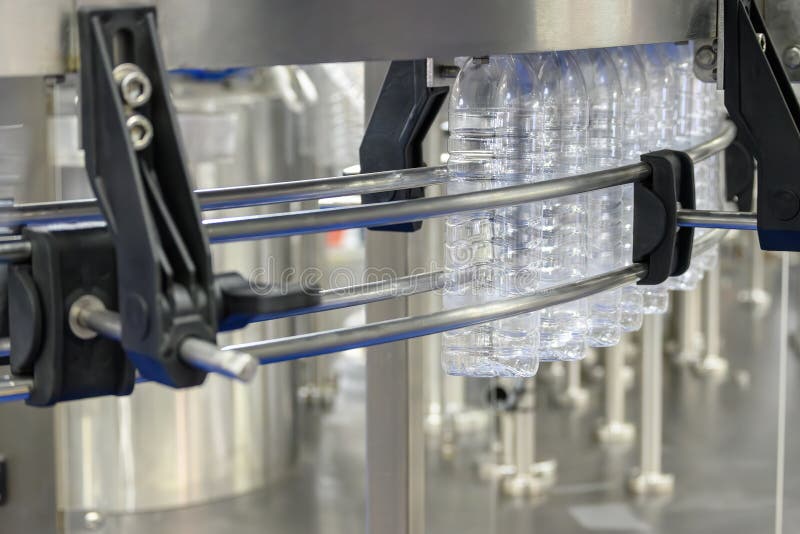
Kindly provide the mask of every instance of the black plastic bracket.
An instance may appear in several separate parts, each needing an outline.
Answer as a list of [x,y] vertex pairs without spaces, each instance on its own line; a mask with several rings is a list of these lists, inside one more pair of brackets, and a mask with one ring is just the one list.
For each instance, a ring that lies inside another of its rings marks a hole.
[[648,269],[646,276],[639,281],[638,285],[657,285],[665,281],[671,276],[680,276],[690,267],[694,233],[693,228],[678,228],[677,223],[677,208],[695,209],[694,168],[692,160],[686,153],[672,150],[662,150],[642,155],[641,160],[652,168],[651,177],[634,185],[633,261],[647,265]]
[[220,318],[219,331],[228,331],[242,328],[248,324],[292,315],[292,311],[305,310],[320,303],[321,297],[319,288],[306,286],[296,283],[283,287],[277,284],[254,289],[250,282],[237,272],[216,274],[216,284],[219,294],[219,304],[218,317]]
[[33,377],[33,387],[27,401],[30,405],[47,406],[63,401],[109,395],[128,395],[133,390],[135,377],[134,368],[117,342],[99,337],[84,339],[77,337],[69,326],[69,310],[75,300],[85,295],[95,296],[109,309],[117,309],[117,285],[114,250],[107,231],[103,228],[57,229],[34,227],[24,229],[23,235],[32,245],[31,263],[10,265],[8,286],[10,326],[12,332],[10,361],[13,374]]
[[725,103],[731,118],[737,126],[740,141],[755,157],[758,163],[758,177],[757,224],[761,248],[767,250],[800,251],[800,124],[800,107],[790,82],[782,66],[780,57],[754,2],[747,0],[724,0],[724,83]]
[[739,211],[750,212],[753,208],[753,200],[755,173],[754,155],[743,141],[738,133],[736,138],[728,147],[725,152],[725,162],[726,200],[736,203]]
[[[186,387],[202,383],[206,373],[184,363],[176,354],[181,342],[188,336],[214,342],[217,328],[215,292],[208,240],[202,228],[200,214],[189,180],[157,33],[155,9],[151,7],[104,9],[83,8],[79,10],[82,134],[88,175],[111,233],[115,248],[123,347],[144,377],[175,387]],[[141,83],[128,84],[128,93],[122,87],[131,72],[144,76],[152,90],[148,98],[135,99],[147,92]]]
[[[360,168],[363,173],[376,172],[425,166],[422,156],[422,144],[448,93],[448,87],[427,87],[427,60],[392,61],[386,76],[360,146]],[[375,193],[362,195],[362,203],[366,204],[424,198],[424,187]],[[422,221],[370,228],[371,230],[411,232],[421,229]]]

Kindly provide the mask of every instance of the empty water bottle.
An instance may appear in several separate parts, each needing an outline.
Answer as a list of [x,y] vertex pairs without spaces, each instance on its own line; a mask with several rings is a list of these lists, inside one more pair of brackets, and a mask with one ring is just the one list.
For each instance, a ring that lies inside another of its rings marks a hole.
[[[588,117],[588,108],[584,82],[578,66],[570,53],[549,53],[530,58],[538,67],[541,96],[541,126],[537,129],[535,150],[541,158],[535,172],[537,181],[545,181],[578,174],[584,171]],[[578,281],[587,276],[587,194],[578,194],[535,203],[536,220],[534,225],[540,250],[539,267],[540,287],[545,288]],[[541,360],[576,360],[584,356],[588,313],[585,299],[543,310],[540,314],[540,343],[539,354]]]
[[[674,73],[672,67],[659,49],[663,45],[648,45],[637,48],[644,63],[648,94],[648,124],[645,150],[652,151],[674,147],[676,126],[675,90]],[[665,283],[658,286],[647,286],[643,292],[643,310],[645,314],[662,314],[668,312],[669,302],[669,291]]]
[[[607,50],[595,49],[576,52],[575,56],[578,60],[585,83],[589,110],[585,171],[596,171],[620,166],[622,159],[622,93],[616,68]],[[593,276],[605,273],[624,266],[623,251],[623,191],[620,186],[593,191],[588,194],[588,262],[587,275]],[[595,347],[605,347],[617,344],[621,336],[621,289],[613,289],[588,298],[588,318],[587,345]]]
[[[617,69],[622,91],[623,124],[622,129],[622,163],[634,163],[640,161],[640,157],[646,150],[646,137],[648,133],[648,95],[644,66],[635,47],[618,47],[608,50]],[[641,329],[643,317],[643,292],[640,286],[633,284],[622,288],[621,299],[620,321],[623,331],[632,332]],[[623,258],[625,266],[632,264],[633,240],[633,202],[634,186],[630,184],[623,187]]]
[[[450,100],[449,119],[450,135],[448,168],[451,174],[446,192],[453,194],[525,182],[531,179],[530,145],[536,107],[530,101],[534,86],[534,77],[527,62],[508,56],[494,56],[490,58],[472,58],[465,63],[454,85]],[[535,248],[531,242],[530,217],[523,207],[498,210],[487,210],[450,216],[446,221],[445,268],[447,280],[444,295],[444,306],[448,308],[478,304],[521,293],[536,286],[529,275],[535,271],[529,266],[531,253]],[[444,333],[443,338],[443,368],[450,374],[473,376],[533,376],[538,367],[534,313]]]

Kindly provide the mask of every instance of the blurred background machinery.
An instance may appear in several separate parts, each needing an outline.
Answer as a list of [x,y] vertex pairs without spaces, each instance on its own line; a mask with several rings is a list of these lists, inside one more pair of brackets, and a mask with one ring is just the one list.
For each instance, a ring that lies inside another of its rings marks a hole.
[[[578,362],[543,364],[536,379],[485,379],[447,376],[440,371],[438,334],[260,368],[254,382],[244,385],[212,375],[202,387],[176,391],[156,384],[137,384],[135,395],[75,401],[42,410],[19,403],[0,403],[0,532],[291,532],[661,532],[749,532],[780,528],[789,533],[799,513],[798,431],[775,395],[797,375],[797,344],[783,367],[782,321],[798,336],[797,254],[761,252],[753,233],[731,231],[723,242],[719,262],[696,291],[675,293],[669,317],[647,317],[643,330]],[[159,28],[190,173],[198,190],[342,175],[359,162],[359,144],[391,59],[429,58],[429,75],[437,82],[452,77],[438,60],[471,54],[577,49],[719,37],[718,4],[710,0],[607,2],[537,0],[516,6],[455,2],[387,4],[356,1],[314,6],[313,14],[295,3],[240,0],[234,3],[158,0]],[[81,146],[74,12],[83,1],[57,0],[25,3],[0,0],[5,32],[0,63],[0,196],[16,204],[91,197]],[[429,218],[418,233],[390,233],[356,229],[214,245],[211,258],[216,271],[237,270],[257,282],[272,282],[315,269],[323,289],[353,286],[386,268],[401,276],[442,264],[443,220]],[[364,305],[264,322],[219,337],[221,346],[280,338],[430,312],[440,307],[441,294],[431,292]],[[767,0],[759,3],[788,77],[800,82],[800,5]],[[212,212],[214,218],[359,205],[360,195]],[[431,167],[447,161],[447,109],[441,110],[425,139],[423,159]],[[799,400],[789,387],[784,408],[790,415]],[[427,196],[441,194],[441,185],[432,185]],[[776,467],[776,447],[787,461]]]

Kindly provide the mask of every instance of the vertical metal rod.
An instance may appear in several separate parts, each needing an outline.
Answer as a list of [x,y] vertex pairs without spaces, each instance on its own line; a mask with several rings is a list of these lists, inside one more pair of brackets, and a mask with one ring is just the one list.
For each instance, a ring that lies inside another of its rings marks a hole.
[[536,497],[543,494],[554,485],[555,481],[556,464],[554,460],[541,462],[536,461],[535,435],[536,431],[535,406],[535,380],[526,380],[524,390],[520,393],[520,397],[512,413],[513,432],[512,445],[514,450],[513,457],[514,473],[503,481],[502,488],[505,493],[512,496],[526,496]]
[[753,306],[753,312],[758,316],[762,315],[767,311],[771,304],[771,295],[765,290],[765,273],[764,254],[760,247],[757,234],[753,234],[750,238],[751,246],[750,250],[751,254],[751,258],[750,287],[739,292],[738,297],[739,301]]
[[722,357],[721,336],[720,266],[718,261],[713,268],[707,272],[704,282],[704,291],[706,343],[706,350],[703,357],[696,366],[696,371],[702,375],[720,378],[726,375],[729,367],[727,359]]
[[657,316],[648,316],[645,322],[642,374],[642,437],[641,466],[643,472],[650,473],[661,473],[662,406],[663,362],[662,356],[663,320]]
[[682,365],[689,364],[696,364],[700,359],[703,342],[702,325],[702,302],[698,290],[680,292],[678,296],[676,310],[677,315],[678,345],[674,358],[675,363]]
[[643,352],[641,392],[642,398],[641,421],[641,466],[629,483],[631,491],[638,494],[664,494],[671,493],[674,487],[674,478],[661,472],[662,441],[663,352],[664,319],[662,315],[647,315],[644,320],[643,331]]
[[625,369],[626,344],[622,342],[605,350],[605,422],[598,428],[597,436],[602,443],[630,443],[635,436],[635,429],[633,425],[625,421],[625,403],[626,383],[624,375]]
[[585,406],[588,401],[588,391],[582,387],[581,374],[582,361],[572,361],[566,363],[566,370],[567,378],[566,387],[557,400],[563,406],[575,408],[580,408]]

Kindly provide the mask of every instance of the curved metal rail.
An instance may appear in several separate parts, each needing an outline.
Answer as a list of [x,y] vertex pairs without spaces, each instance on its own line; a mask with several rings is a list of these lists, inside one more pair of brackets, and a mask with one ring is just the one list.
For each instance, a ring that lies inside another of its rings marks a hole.
[[[360,174],[345,176],[294,181],[197,190],[196,194],[202,211],[210,211],[303,201],[385,191],[406,188],[424,187],[447,181],[448,175],[446,166],[438,166]],[[87,221],[103,219],[93,198],[71,201],[62,201],[20,204],[0,209],[0,226],[16,227],[21,225]]]
[[[631,165],[533,184],[526,184],[484,191],[371,205],[324,209],[269,215],[229,218],[204,221],[212,243],[257,239],[303,234],[358,227],[377,226],[437,217],[459,212],[498,208],[586,192],[645,180],[650,174],[650,167],[642,162]],[[711,139],[686,150],[695,162],[702,161],[727,147],[735,136],[736,130],[732,122],[727,121],[720,132]],[[418,172],[424,181],[433,168],[437,177],[447,174],[442,167],[374,174],[384,176],[379,181],[387,185],[386,189],[410,187],[402,178],[406,172]],[[24,241],[0,241],[0,262],[23,261],[31,251]],[[312,187],[325,188],[325,182],[340,178],[273,185],[302,190],[303,184],[313,182]],[[246,202],[245,195],[230,193],[237,202]],[[362,180],[365,174],[341,178],[341,180]],[[285,202],[286,195],[276,193],[272,200]],[[220,189],[214,194],[222,194],[229,189]],[[269,203],[265,197],[259,197],[261,203]],[[322,196],[331,196],[329,190]]]
[[[630,266],[574,283],[555,287],[506,300],[436,312],[418,316],[397,318],[356,327],[338,329],[252,343],[223,347],[222,351],[244,351],[259,358],[262,364],[291,360],[429,335],[543,309],[552,306],[587,297],[601,292],[630,284],[642,278],[646,272],[646,267],[640,264]],[[0,402],[25,398],[33,382],[5,375],[0,377]],[[692,253],[699,255],[716,245],[726,234],[727,230],[713,230],[696,240]],[[425,273],[430,279],[441,279],[440,273]],[[115,332],[119,322],[107,327]]]

